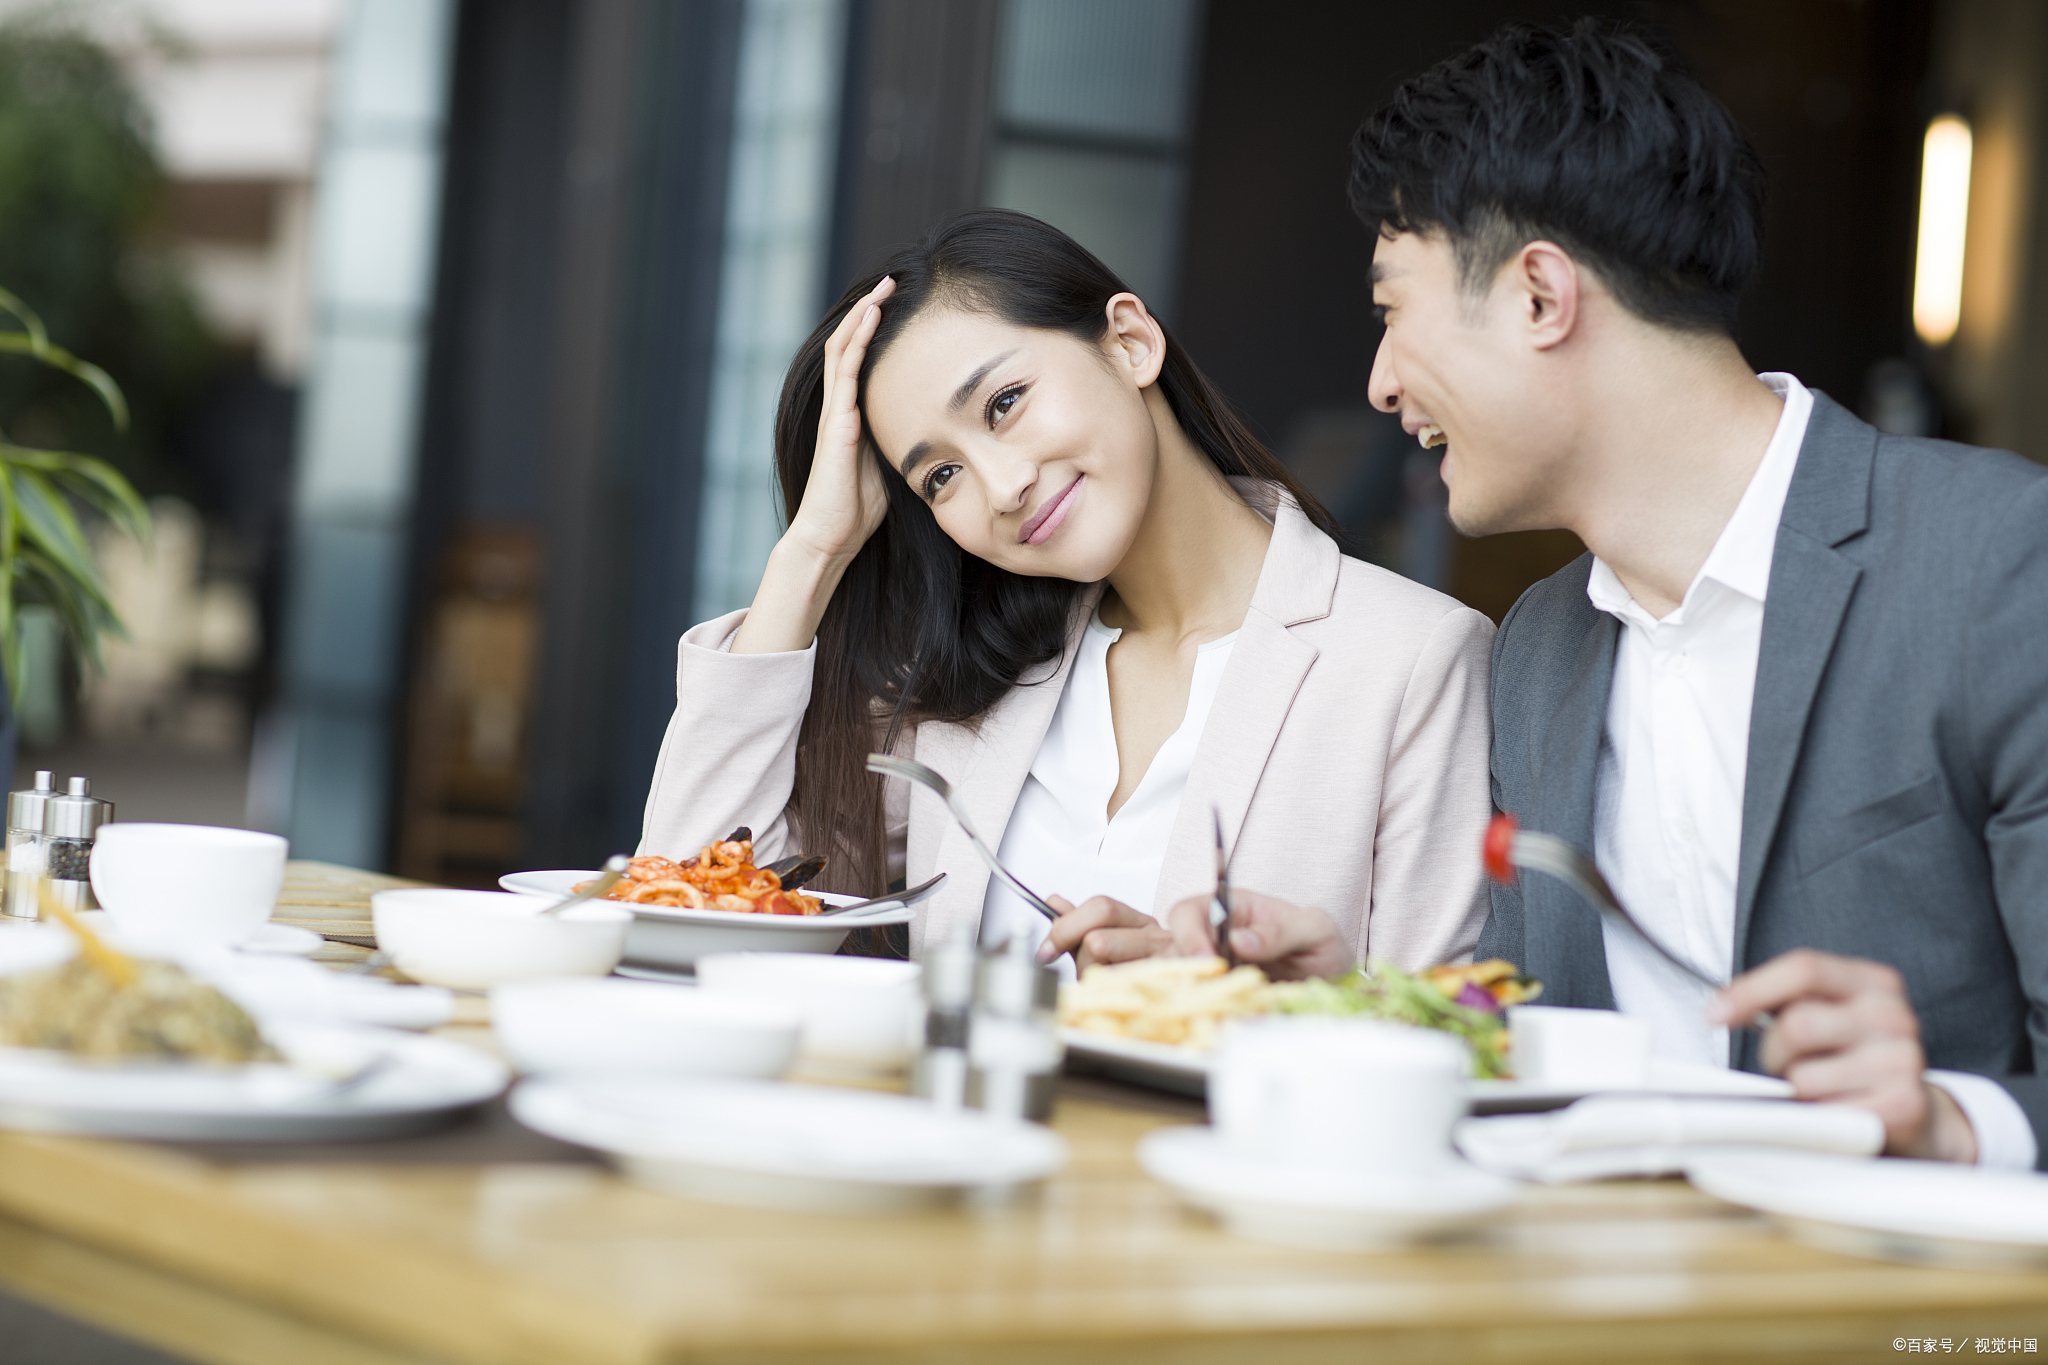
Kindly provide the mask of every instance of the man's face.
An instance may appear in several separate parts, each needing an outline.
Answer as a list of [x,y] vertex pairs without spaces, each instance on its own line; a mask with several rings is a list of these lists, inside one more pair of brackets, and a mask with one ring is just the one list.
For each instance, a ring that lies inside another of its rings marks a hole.
[[1373,263],[1374,302],[1386,326],[1373,366],[1368,393],[1376,408],[1400,415],[1404,429],[1428,448],[1442,448],[1451,522],[1464,534],[1476,536],[1557,524],[1552,509],[1571,443],[1563,395],[1557,393],[1555,367],[1529,337],[1530,302],[1515,280],[1516,261],[1510,260],[1482,296],[1461,287],[1453,248],[1443,234],[1379,236]]

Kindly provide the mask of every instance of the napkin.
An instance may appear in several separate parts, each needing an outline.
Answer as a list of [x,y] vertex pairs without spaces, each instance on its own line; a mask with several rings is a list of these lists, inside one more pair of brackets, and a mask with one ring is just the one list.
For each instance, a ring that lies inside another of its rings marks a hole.
[[1464,1119],[1455,1130],[1455,1143],[1470,1161],[1495,1173],[1552,1184],[1679,1173],[1694,1158],[1733,1148],[1780,1148],[1858,1156],[1874,1155],[1884,1146],[1883,1122],[1872,1112],[1851,1106],[1759,1099],[1597,1096],[1548,1113]]

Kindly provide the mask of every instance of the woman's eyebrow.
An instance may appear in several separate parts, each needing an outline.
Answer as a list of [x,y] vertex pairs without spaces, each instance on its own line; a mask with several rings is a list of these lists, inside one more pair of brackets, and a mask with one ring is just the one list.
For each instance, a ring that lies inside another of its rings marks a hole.
[[957,411],[996,367],[1016,353],[1014,349],[988,360],[968,376],[964,383],[953,393],[948,405],[949,411]]

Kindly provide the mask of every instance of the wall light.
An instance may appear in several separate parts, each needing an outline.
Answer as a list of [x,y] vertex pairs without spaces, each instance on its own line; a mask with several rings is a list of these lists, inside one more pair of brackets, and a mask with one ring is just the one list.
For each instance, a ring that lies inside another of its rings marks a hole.
[[1939,347],[1954,336],[1959,322],[1964,265],[1973,141],[1969,123],[1957,115],[1943,115],[1932,120],[1925,135],[1912,315],[1916,331],[1925,343]]

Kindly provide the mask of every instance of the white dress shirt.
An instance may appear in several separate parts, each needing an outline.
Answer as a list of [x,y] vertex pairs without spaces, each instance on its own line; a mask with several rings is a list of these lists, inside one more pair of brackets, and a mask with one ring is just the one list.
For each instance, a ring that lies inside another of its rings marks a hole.
[[[1622,622],[1599,758],[1594,821],[1594,857],[1617,896],[1659,941],[1715,980],[1728,981],[1733,969],[1735,898],[1751,710],[1775,538],[1813,406],[1811,393],[1789,374],[1759,376],[1783,401],[1782,415],[1751,482],[1678,607],[1659,620],[1638,604],[1607,564],[1595,558],[1586,589],[1593,605]],[[1626,927],[1603,920],[1604,944],[1616,1006],[1649,1026],[1655,1054],[1681,1060],[1727,1066],[1728,1030],[1707,1025],[1704,1013],[1713,990],[1672,966]],[[1980,1164],[2030,1170],[2036,1159],[2035,1136],[2016,1100],[1993,1080],[1963,1073],[1930,1071],[1927,1078],[1953,1096],[1975,1128]]]
[[[1148,912],[1154,901],[1162,864],[1204,727],[1230,657],[1236,633],[1199,645],[1185,713],[1178,728],[1162,745],[1134,791],[1111,819],[1106,810],[1121,776],[1107,675],[1107,653],[1122,633],[1091,616],[1056,710],[1001,839],[998,855],[1005,866],[1040,896],[1060,895],[1076,903],[1100,894]],[[984,939],[991,943],[1020,932],[1036,943],[1042,940],[1049,924],[998,879],[991,878],[984,902]],[[1061,972],[1074,973],[1072,956],[1059,958]]]

